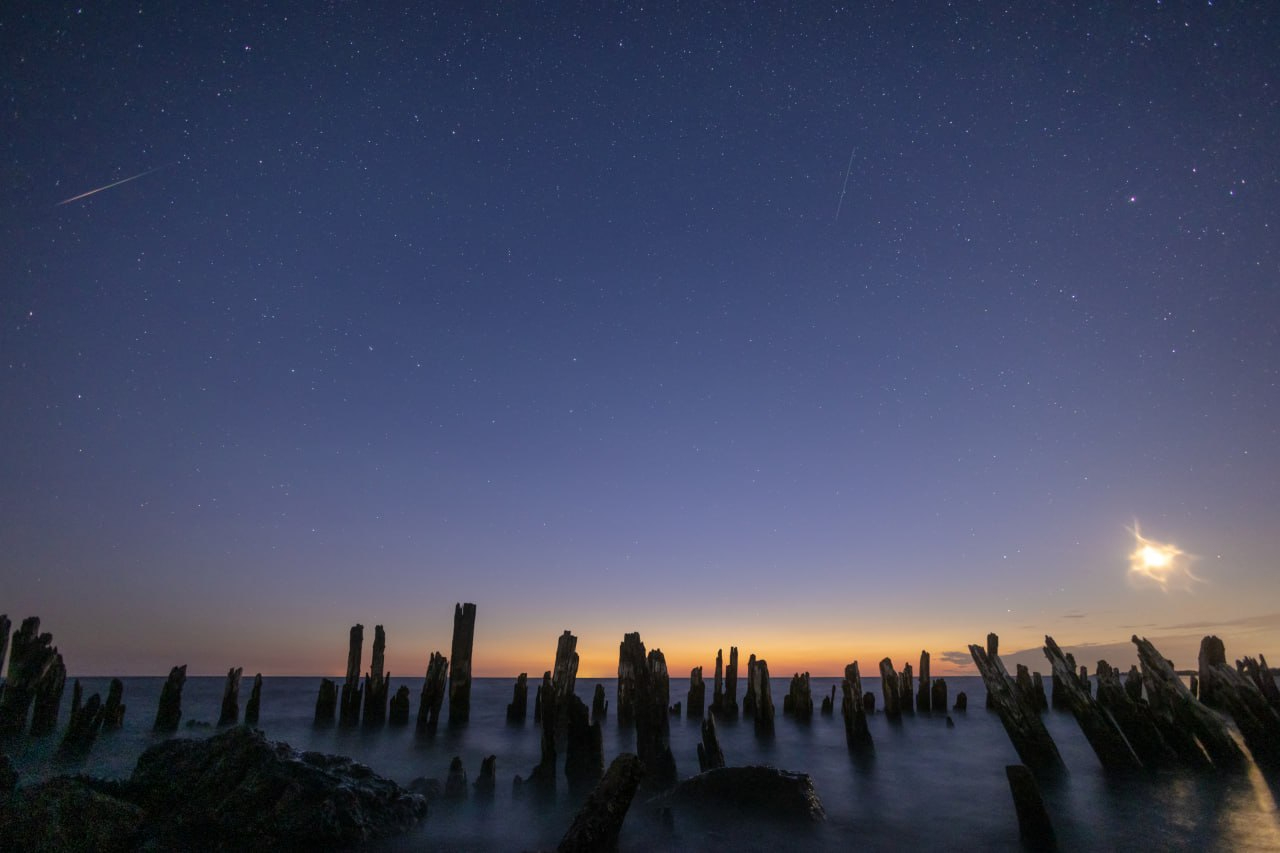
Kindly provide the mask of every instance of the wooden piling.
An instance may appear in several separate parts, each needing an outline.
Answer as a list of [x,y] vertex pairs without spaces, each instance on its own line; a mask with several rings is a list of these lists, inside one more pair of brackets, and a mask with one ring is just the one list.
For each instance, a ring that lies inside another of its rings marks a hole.
[[521,672],[514,683],[512,702],[507,705],[506,718],[509,723],[522,723],[527,719],[528,699],[527,673]]
[[103,707],[103,729],[113,731],[122,728],[126,707],[123,703],[123,682],[118,678],[112,678],[109,686],[108,697]]
[[[775,728],[775,709],[771,696],[770,679],[767,662],[763,657],[756,661],[751,684],[756,704],[754,720],[755,732],[758,737],[773,737]],[[812,707],[810,699],[810,715]]]
[[[52,634],[39,632],[40,622],[39,617],[27,617],[12,637],[7,677],[0,695],[0,737],[20,735],[26,730],[28,714],[42,685],[50,685],[57,680],[56,665],[60,659],[56,648],[52,646]],[[6,617],[4,621],[6,640],[8,621]],[[65,683],[65,666],[61,680]]]
[[245,708],[244,722],[247,726],[254,727],[258,725],[260,713],[262,678],[261,673],[256,673],[251,688],[251,693]]
[[1105,770],[1111,773],[1132,772],[1143,767],[1142,763],[1112,719],[1078,683],[1072,683],[1070,670],[1063,652],[1051,636],[1046,635],[1043,650],[1059,680],[1059,685],[1066,687],[1065,699],[1077,722]]
[[452,663],[449,672],[448,690],[449,696],[449,721],[451,725],[469,722],[472,675],[472,660],[476,614],[476,605],[472,603],[459,603],[455,605],[454,626],[451,654]]
[[[1225,662],[1225,651],[1221,640],[1215,636],[1207,636],[1202,641],[1201,661],[1209,660],[1208,666],[1201,669],[1201,690],[1208,688],[1218,705],[1232,717],[1256,763],[1269,770],[1280,769],[1280,716],[1253,681]],[[1207,657],[1203,651],[1208,645],[1212,654]],[[1221,660],[1217,656],[1218,650],[1223,652]]]
[[363,692],[363,725],[367,728],[376,728],[385,725],[387,712],[390,672],[384,672],[386,637],[383,625],[376,625],[370,668],[366,674]]
[[687,695],[686,714],[688,719],[702,719],[705,711],[705,683],[703,679],[703,668],[699,666],[692,669],[690,675],[690,687]]
[[721,747],[718,741],[714,715],[710,715],[701,723],[701,741],[697,746],[700,772],[721,768],[725,766],[725,758]]
[[41,737],[52,733],[56,730],[59,711],[66,684],[67,675],[62,656],[54,649],[53,661],[46,671],[34,684],[34,698],[31,716],[30,733],[33,737]]
[[322,677],[315,708],[314,725],[333,725],[338,701],[338,686],[333,680]]
[[239,691],[243,668],[233,667],[229,669],[225,680],[219,719],[217,725],[220,727],[238,724],[239,718]]
[[173,667],[161,691],[156,717],[153,726],[153,731],[160,732],[173,732],[177,730],[181,719],[181,697],[186,678],[186,664]]
[[920,655],[918,688],[916,698],[916,707],[920,712],[929,713],[933,708],[931,691],[932,687],[930,668],[930,654],[923,649]]
[[853,753],[867,753],[875,749],[867,723],[867,711],[865,707],[858,661],[846,665],[844,677],[841,684],[842,692],[842,715],[844,722],[847,748]]
[[[992,657],[983,647],[973,644],[968,647],[983,679],[991,706],[998,712],[1006,732],[1024,764],[1043,777],[1051,777],[1065,772],[1065,765],[1055,744],[1035,708],[1022,700],[998,655]],[[998,640],[993,641],[995,634],[988,636],[988,648],[995,648]]]
[[1027,849],[1037,851],[1057,851],[1056,837],[1035,778],[1030,768],[1024,765],[1007,765],[1006,775],[1014,802],[1019,826],[1020,838]]
[[360,681],[363,639],[363,624],[356,624],[350,629],[348,657],[346,677],[342,687],[339,708],[339,725],[345,727],[355,726],[359,721],[362,695]]
[[885,715],[889,720],[894,721],[901,719],[902,713],[899,694],[900,680],[899,675],[895,670],[891,659],[887,657],[880,661],[879,667],[881,678],[882,695]]
[[416,733],[421,734],[433,734],[437,729],[440,710],[446,694],[449,665],[448,660],[439,651],[431,653],[420,697],[419,711],[416,720]]
[[410,688],[406,685],[400,685],[395,694],[389,699],[387,722],[389,726],[404,726],[408,724],[410,712]]

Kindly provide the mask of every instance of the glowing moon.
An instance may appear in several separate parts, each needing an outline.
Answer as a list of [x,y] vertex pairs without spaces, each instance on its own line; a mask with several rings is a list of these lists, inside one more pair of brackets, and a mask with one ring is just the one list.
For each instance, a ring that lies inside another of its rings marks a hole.
[[1145,585],[1154,584],[1167,591],[1172,585],[1189,589],[1194,582],[1201,581],[1190,570],[1191,556],[1172,544],[1159,542],[1142,536],[1136,522],[1132,529],[1135,539],[1135,549],[1129,556],[1129,568],[1128,575],[1131,582]]

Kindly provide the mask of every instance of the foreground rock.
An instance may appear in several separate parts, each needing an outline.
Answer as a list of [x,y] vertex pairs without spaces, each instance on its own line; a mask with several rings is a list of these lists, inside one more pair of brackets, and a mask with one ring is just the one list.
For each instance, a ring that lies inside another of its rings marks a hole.
[[764,766],[721,767],[704,772],[680,782],[672,790],[649,801],[650,806],[675,809],[690,808],[702,813],[717,812],[739,818],[803,824],[825,821],[825,811],[809,776]]
[[237,726],[206,740],[173,739],[145,750],[128,782],[112,783],[85,778],[60,778],[29,788],[20,788],[10,803],[9,814],[0,814],[0,850],[228,849],[335,849],[406,832],[427,815],[427,801],[347,758],[294,750],[288,744],[268,742],[260,732]]

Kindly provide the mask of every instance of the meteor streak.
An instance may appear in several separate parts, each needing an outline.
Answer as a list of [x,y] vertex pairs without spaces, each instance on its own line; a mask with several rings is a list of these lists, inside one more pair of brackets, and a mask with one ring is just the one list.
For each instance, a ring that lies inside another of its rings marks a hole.
[[60,206],[80,200],[98,193],[121,185],[132,181],[164,168],[164,166],[158,166],[145,171],[71,197],[57,203],[53,206]]

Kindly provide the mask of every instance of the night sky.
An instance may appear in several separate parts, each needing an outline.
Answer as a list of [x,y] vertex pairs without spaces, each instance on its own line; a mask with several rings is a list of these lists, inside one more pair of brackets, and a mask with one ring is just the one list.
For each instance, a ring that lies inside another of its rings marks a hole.
[[[1191,666],[1200,635],[1219,632],[1230,656],[1280,652],[1280,350],[1280,9],[1269,3],[653,4],[289,4],[9,4],[0,11],[0,613],[41,616],[74,673],[158,674],[184,662],[195,672],[340,672],[350,624],[386,625],[392,674],[421,675],[431,650],[448,651],[454,602],[477,602],[476,674],[541,673],[565,627],[580,635],[584,675],[611,675],[623,631],[638,630],[680,676],[732,645],[768,658],[775,674],[934,654],[935,672],[996,630],[1006,652],[1038,646],[1045,632],[1076,650],[1148,635],[1180,666]],[[1145,579],[1129,571],[1140,534],[1184,551]]]

